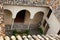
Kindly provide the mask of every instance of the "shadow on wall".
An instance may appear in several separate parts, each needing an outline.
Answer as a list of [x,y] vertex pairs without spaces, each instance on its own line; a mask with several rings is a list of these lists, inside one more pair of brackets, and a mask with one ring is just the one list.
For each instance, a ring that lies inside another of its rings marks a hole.
[[4,21],[5,25],[9,25],[10,24],[11,26],[12,22],[12,12],[10,10],[4,9]]

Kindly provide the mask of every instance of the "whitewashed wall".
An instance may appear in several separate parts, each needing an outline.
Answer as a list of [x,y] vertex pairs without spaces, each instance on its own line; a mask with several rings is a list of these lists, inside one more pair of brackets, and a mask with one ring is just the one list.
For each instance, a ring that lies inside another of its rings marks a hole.
[[55,15],[52,13],[48,21],[50,28],[47,33],[48,34],[57,34],[60,28],[60,23],[57,19]]

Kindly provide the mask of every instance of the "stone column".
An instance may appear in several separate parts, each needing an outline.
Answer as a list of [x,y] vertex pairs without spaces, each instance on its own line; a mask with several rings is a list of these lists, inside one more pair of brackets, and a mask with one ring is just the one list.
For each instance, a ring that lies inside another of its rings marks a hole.
[[30,29],[30,25],[32,20],[31,18],[28,25],[28,29]]
[[12,21],[11,30],[13,30],[14,23],[14,19],[12,19]]
[[4,18],[4,13],[2,5],[0,3],[0,36],[5,36],[5,29]]

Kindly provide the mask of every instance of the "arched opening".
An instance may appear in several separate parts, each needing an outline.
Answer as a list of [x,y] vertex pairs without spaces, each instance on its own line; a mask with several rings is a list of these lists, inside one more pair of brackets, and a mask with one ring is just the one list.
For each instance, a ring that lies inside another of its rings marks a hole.
[[25,11],[27,10],[23,10],[18,12],[14,21],[16,23],[24,23],[25,15]]
[[30,12],[27,10],[22,10],[18,12],[14,21],[16,23],[27,23],[28,24],[30,17]]
[[[27,10],[22,10],[18,12],[14,21],[14,27],[17,31],[22,30],[20,29],[24,30],[28,28],[28,26],[30,18],[30,12]],[[19,29],[20,30],[18,30],[18,29]]]
[[40,26],[43,19],[44,13],[42,12],[37,12],[34,17],[31,23],[34,27],[35,28],[41,27]]
[[6,9],[4,11],[4,21],[5,25],[11,25],[12,23],[12,12],[10,10]]
[[6,9],[4,9],[4,22],[6,27],[5,28],[5,34],[7,35],[11,35],[9,33],[11,32],[9,30],[11,29],[12,21],[12,12],[10,10]]
[[30,34],[40,34],[39,29],[41,25],[42,19],[43,21],[44,12],[40,12],[42,11],[38,12],[33,16],[35,17],[31,20],[30,27]]

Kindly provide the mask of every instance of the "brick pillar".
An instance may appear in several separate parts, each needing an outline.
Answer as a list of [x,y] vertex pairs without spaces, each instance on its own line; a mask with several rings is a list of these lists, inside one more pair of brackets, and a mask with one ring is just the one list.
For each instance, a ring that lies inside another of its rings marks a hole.
[[0,3],[0,36],[5,36],[5,29],[4,20],[3,16],[4,14],[3,7]]

